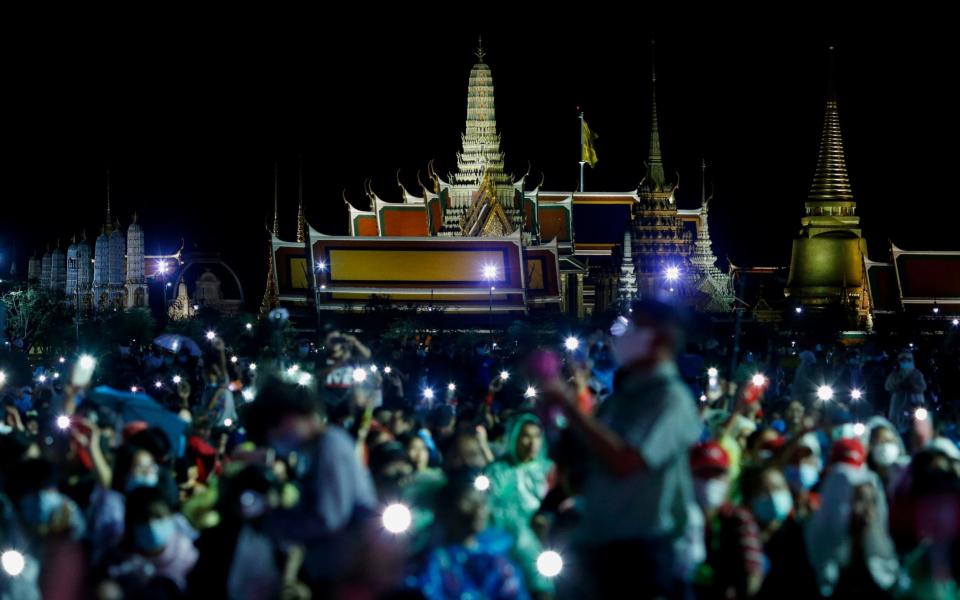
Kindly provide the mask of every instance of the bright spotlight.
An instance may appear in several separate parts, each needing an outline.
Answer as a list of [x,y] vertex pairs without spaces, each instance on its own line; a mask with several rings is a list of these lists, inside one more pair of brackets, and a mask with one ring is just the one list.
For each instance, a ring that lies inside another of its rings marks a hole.
[[241,393],[243,399],[249,402],[254,400],[255,396],[255,390],[248,388],[244,388]]
[[317,261],[317,269],[321,271],[325,271],[327,266],[326,262],[322,260]]
[[859,389],[854,388],[856,389],[851,390],[850,397],[851,395],[851,399],[855,400],[859,400],[863,397],[863,392]]
[[866,429],[864,424],[859,422],[854,424],[853,430],[855,435],[859,437],[864,434]]
[[355,368],[352,372],[352,379],[354,383],[360,383],[364,382],[367,378],[367,371],[362,368]]
[[1,371],[0,372],[0,386],[1,386],[6,383],[7,376],[5,372]]
[[537,390],[532,386],[528,386],[525,391],[524,393],[524,397],[527,398],[532,398],[536,397],[537,393]]
[[94,368],[96,360],[90,355],[85,354],[80,356],[79,361],[79,366],[83,369],[89,370]]
[[756,373],[751,380],[753,385],[757,387],[763,387],[766,383],[766,377],[760,373]]
[[455,383],[451,383],[453,382],[449,383],[447,387],[448,391],[452,392],[456,390],[456,386]]
[[225,418],[223,421],[223,425],[228,428],[233,426],[233,420],[230,418]]
[[183,378],[179,375],[175,375],[172,379],[172,380],[174,384],[178,384],[181,383],[182,379]]
[[137,386],[131,386],[130,390],[131,392],[132,393],[136,393],[138,389]]
[[508,371],[503,369],[500,373],[500,379],[504,381],[508,380],[510,375]]
[[406,532],[410,527],[412,523],[412,515],[409,509],[405,504],[395,503],[386,507],[382,515],[382,522],[385,529],[389,532],[395,534],[400,534]]
[[309,384],[311,380],[311,375],[305,372],[300,374],[297,381],[298,385],[305,386]]
[[498,271],[496,265],[485,265],[483,268],[483,275],[484,279],[488,280],[493,280],[497,278],[497,273]]
[[536,561],[536,566],[539,573],[544,577],[553,578],[560,574],[563,568],[563,560],[559,553],[551,550],[547,550],[540,553]]
[[477,490],[482,492],[487,491],[490,487],[491,483],[488,477],[484,475],[478,475],[474,481],[474,486]]
[[57,417],[56,422],[57,427],[62,430],[65,430],[69,428],[71,423],[69,416],[65,415],[61,415]]
[[61,364],[64,364],[66,360],[65,357],[62,356],[58,358],[58,362]]
[[372,373],[376,373],[378,370],[378,368],[376,364],[371,364],[369,368],[370,372]]
[[817,388],[816,393],[818,399],[822,401],[828,401],[832,399],[834,394],[834,390],[830,386],[826,385],[822,385]]
[[47,378],[45,375],[41,374],[42,375],[39,375],[37,379],[40,384],[41,382],[41,384],[46,382]]
[[428,387],[423,390],[423,394],[424,398],[428,400],[432,400],[434,397],[434,393],[433,389]]
[[794,310],[796,314],[802,314],[803,310],[804,309],[800,306],[796,306]]
[[916,420],[921,421],[925,421],[928,417],[928,412],[926,408],[920,407],[915,410],[914,415]]
[[253,324],[251,323],[246,323],[245,326],[246,330],[252,330],[253,326]]
[[25,559],[22,553],[16,550],[5,550],[0,557],[0,562],[4,571],[11,577],[15,577],[21,574],[25,567]]
[[564,344],[565,348],[569,351],[573,351],[577,350],[580,344],[579,339],[573,336],[570,336],[565,339]]
[[383,370],[384,370],[384,373],[389,374],[392,372],[392,368],[389,366],[385,366]]
[[710,378],[714,378],[718,377],[718,373],[719,373],[718,369],[715,367],[712,367],[708,368],[707,373]]
[[162,382],[158,380],[159,381],[155,381],[154,386],[154,387],[158,389],[162,387]]
[[680,275],[680,271],[679,267],[675,266],[671,266],[666,268],[665,275],[667,281],[677,281]]
[[249,368],[250,371],[256,371],[257,367],[256,363],[251,363],[248,368]]
[[236,364],[238,361],[238,357],[235,355],[230,358],[231,363]]
[[205,336],[208,341],[213,341],[216,337],[216,333],[212,330],[210,330],[206,332]]

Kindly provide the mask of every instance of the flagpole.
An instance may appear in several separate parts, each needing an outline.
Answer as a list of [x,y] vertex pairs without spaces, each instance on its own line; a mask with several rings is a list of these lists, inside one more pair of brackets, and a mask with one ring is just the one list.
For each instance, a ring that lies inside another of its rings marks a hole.
[[583,162],[585,140],[584,139],[584,121],[583,112],[579,111],[580,129],[580,144],[581,160],[579,161],[580,173],[580,186],[579,191],[584,193],[584,160]]

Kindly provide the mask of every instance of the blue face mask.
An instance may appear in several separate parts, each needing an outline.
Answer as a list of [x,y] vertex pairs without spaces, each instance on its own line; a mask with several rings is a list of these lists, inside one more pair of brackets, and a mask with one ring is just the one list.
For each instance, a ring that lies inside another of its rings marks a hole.
[[22,504],[21,511],[25,521],[34,526],[38,526],[45,525],[50,522],[54,514],[59,510],[63,503],[63,499],[59,493],[54,490],[41,490],[35,494],[25,497]]
[[787,466],[784,470],[785,477],[792,488],[797,489],[810,490],[818,483],[820,474],[816,466],[808,464],[803,464],[799,465],[793,465]]
[[160,519],[154,519],[145,524],[138,525],[134,531],[134,541],[139,549],[151,553],[164,549],[170,541],[173,536],[175,529],[173,519],[169,517],[165,517]]
[[778,432],[782,434],[786,432],[786,422],[782,419],[777,419],[771,422],[771,427]]
[[910,370],[914,368],[914,364],[913,361],[907,361],[901,360],[900,362],[899,360],[900,367],[901,369],[906,370]]
[[753,501],[751,507],[756,518],[763,525],[775,522],[779,523],[785,520],[789,515],[793,508],[793,501],[791,493],[787,490],[779,490],[772,493],[765,494],[761,496]]
[[126,488],[128,492],[140,487],[155,487],[158,485],[159,477],[157,472],[154,471],[148,474],[139,474],[131,476],[128,480]]

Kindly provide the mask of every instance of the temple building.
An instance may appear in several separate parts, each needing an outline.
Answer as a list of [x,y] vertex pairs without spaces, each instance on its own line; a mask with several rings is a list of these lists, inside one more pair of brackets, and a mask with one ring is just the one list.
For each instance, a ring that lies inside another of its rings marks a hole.
[[856,310],[862,321],[869,312],[869,301],[865,291],[864,260],[867,255],[866,241],[862,237],[859,218],[846,167],[840,125],[837,99],[831,76],[827,96],[824,123],[817,163],[798,237],[794,240],[789,274],[785,291],[787,297],[796,304],[816,309],[839,303]]
[[36,256],[35,252],[28,262],[28,282],[32,285],[38,284],[41,278],[42,270],[42,262],[40,258]]
[[66,257],[62,248],[60,248],[59,239],[54,250],[51,254],[50,269],[50,290],[64,290],[66,286],[67,272]]
[[730,311],[733,296],[727,275],[717,268],[707,229],[708,201],[702,197],[699,209],[678,209],[675,196],[676,183],[667,181],[661,156],[655,94],[651,94],[651,130],[646,174],[637,190],[626,192],[543,191],[539,185],[528,191],[525,176],[517,178],[506,171],[496,123],[493,78],[481,46],[468,80],[466,120],[454,172],[441,177],[429,162],[426,183],[419,181],[419,195],[409,192],[398,178],[399,201],[386,201],[365,184],[369,208],[363,211],[344,198],[348,211],[348,237],[321,234],[308,225],[300,198],[296,242],[279,239],[275,212],[270,261],[262,311],[278,304],[315,306],[320,310],[351,310],[378,298],[394,303],[464,313],[554,310],[582,317],[594,311],[618,310],[627,299],[640,295],[667,295],[705,310]]
[[126,239],[126,283],[125,288],[126,308],[141,308],[147,306],[147,282],[145,272],[144,245],[144,234],[142,228],[137,222],[137,217],[134,213],[131,224],[128,228]]

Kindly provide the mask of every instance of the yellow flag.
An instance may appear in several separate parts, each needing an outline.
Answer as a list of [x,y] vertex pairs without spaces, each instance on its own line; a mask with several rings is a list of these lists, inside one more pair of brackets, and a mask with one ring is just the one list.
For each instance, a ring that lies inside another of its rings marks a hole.
[[594,145],[595,140],[599,137],[595,133],[591,131],[585,120],[581,119],[582,125],[582,152],[581,161],[587,163],[592,167],[594,167],[598,160]]

